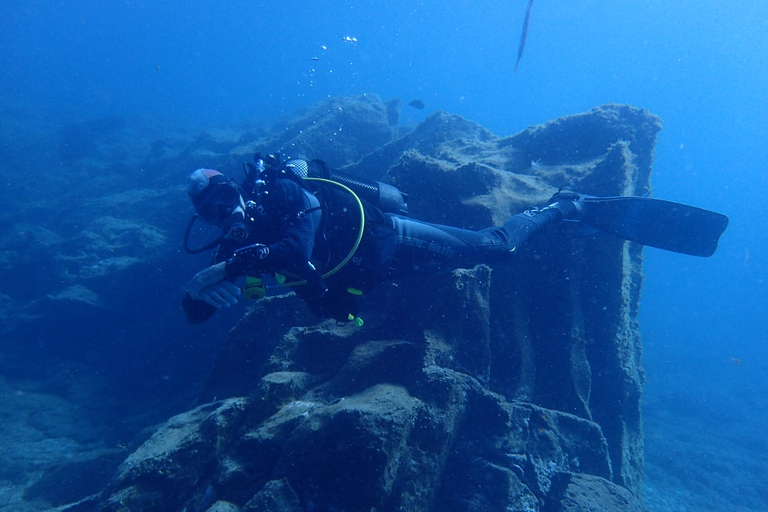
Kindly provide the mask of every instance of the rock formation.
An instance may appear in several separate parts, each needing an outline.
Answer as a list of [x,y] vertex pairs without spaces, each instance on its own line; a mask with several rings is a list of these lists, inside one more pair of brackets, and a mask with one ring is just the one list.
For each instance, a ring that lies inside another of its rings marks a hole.
[[[0,467],[31,500],[43,500],[68,511],[390,511],[533,511],[642,510],[643,442],[640,412],[643,378],[637,318],[642,278],[641,246],[563,225],[540,235],[518,250],[510,266],[467,268],[417,281],[389,283],[364,298],[362,327],[317,321],[294,295],[254,302],[230,333],[194,408],[171,418],[132,445],[86,451],[90,438],[42,466],[25,462],[20,449]],[[389,181],[409,194],[409,210],[414,218],[476,229],[500,223],[509,215],[544,202],[560,187],[595,195],[641,195],[648,191],[659,118],[641,109],[611,104],[552,121],[503,139],[461,117],[438,111],[410,130],[399,125],[400,102],[368,97],[330,99],[272,127],[252,126],[190,134],[152,132],[115,118],[61,127],[57,151],[3,151],[10,168],[23,168],[29,161],[42,170],[39,179],[10,181],[0,194],[9,206],[0,216],[0,276],[7,287],[0,293],[1,330],[8,339],[0,363],[8,381],[50,371],[53,361],[75,360],[83,374],[99,374],[110,391],[130,374],[121,367],[163,357],[158,338],[176,332],[166,313],[184,282],[204,261],[180,256],[179,240],[191,212],[183,193],[185,176],[196,167],[217,168],[235,177],[254,151],[281,151],[292,157],[321,158],[351,174]],[[138,377],[124,385],[141,396]],[[40,196],[39,184],[63,193]],[[175,351],[186,349],[173,340],[164,342]],[[61,338],[46,336],[56,324]]]
[[[535,511],[640,510],[643,452],[640,407],[643,379],[637,317],[642,278],[641,247],[603,234],[572,233],[567,227],[542,234],[522,248],[508,267],[460,269],[421,281],[398,282],[383,286],[364,299],[364,327],[317,321],[293,295],[257,301],[231,331],[196,408],[167,420],[121,464],[108,487],[86,502],[100,511],[428,511]],[[387,127],[360,159],[337,153],[347,172],[392,182],[408,193],[413,217],[472,228],[485,227],[529,206],[540,205],[561,186],[595,195],[639,195],[647,192],[659,119],[643,110],[610,104],[501,139],[461,117],[438,112],[404,136],[394,137]],[[363,110],[379,112],[382,126],[391,127],[391,109],[365,101]],[[321,126],[337,126],[339,108],[325,108]],[[322,146],[302,142],[300,134],[291,138],[291,147],[310,148],[322,156]],[[270,140],[247,144],[253,151]]]

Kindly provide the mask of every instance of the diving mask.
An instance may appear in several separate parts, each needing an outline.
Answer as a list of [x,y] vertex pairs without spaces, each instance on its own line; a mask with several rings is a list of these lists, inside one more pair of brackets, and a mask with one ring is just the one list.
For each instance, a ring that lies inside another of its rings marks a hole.
[[205,223],[213,225],[217,225],[227,220],[239,210],[242,216],[244,212],[244,206],[242,198],[239,192],[228,181],[209,188],[196,204],[196,211],[198,218]]

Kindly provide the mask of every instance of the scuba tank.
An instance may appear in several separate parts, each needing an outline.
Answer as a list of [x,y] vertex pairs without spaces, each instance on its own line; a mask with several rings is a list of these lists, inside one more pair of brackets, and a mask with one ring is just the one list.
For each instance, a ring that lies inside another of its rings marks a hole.
[[336,182],[348,187],[362,199],[374,205],[386,213],[408,215],[407,202],[408,196],[393,185],[350,175],[333,169],[329,169],[323,161],[319,160],[290,159],[283,163],[279,154],[262,157],[260,153],[254,155],[255,164],[249,164],[245,165],[246,182],[254,189],[264,182],[259,175],[266,170],[278,166],[282,166],[300,178],[320,178]]

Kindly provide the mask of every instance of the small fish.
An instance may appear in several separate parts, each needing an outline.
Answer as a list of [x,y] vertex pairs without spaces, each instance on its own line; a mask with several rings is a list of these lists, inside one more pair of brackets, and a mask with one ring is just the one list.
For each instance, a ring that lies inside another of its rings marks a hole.
[[161,68],[161,66],[159,65],[156,66],[156,71],[159,72],[160,72]]
[[736,357],[732,358],[731,357],[732,362],[737,365],[738,365],[742,364],[742,360],[739,358],[734,358]]
[[518,51],[517,59],[515,65],[514,71],[516,74],[523,53],[527,37],[529,24],[530,20],[530,14],[532,5],[534,0],[529,0],[526,9],[523,25],[519,46]]
[[423,101],[418,99],[410,102],[407,104],[410,106],[417,109],[424,109],[425,105]]

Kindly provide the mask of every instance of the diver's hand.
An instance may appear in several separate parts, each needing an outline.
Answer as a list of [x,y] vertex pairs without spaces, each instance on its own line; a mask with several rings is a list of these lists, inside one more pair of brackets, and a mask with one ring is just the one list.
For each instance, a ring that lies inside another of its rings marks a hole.
[[240,288],[228,281],[221,281],[204,288],[199,295],[200,299],[217,308],[229,307],[238,303],[237,297],[241,294]]
[[229,306],[237,303],[236,297],[240,295],[240,289],[230,282],[225,280],[227,275],[226,266],[226,262],[220,262],[197,273],[187,286],[187,290],[190,296],[196,300],[202,300],[218,308],[225,306]]

